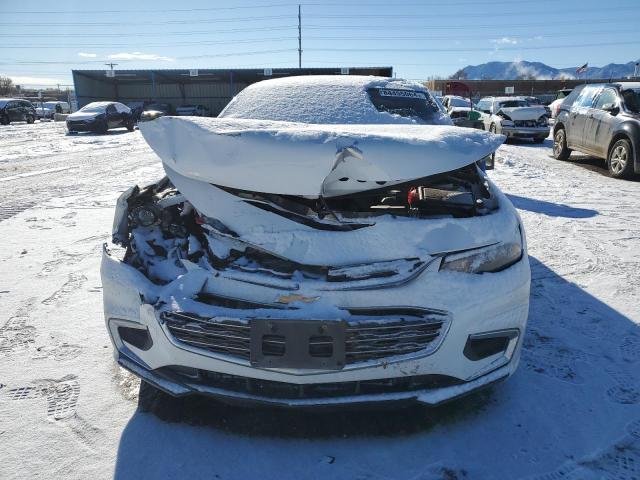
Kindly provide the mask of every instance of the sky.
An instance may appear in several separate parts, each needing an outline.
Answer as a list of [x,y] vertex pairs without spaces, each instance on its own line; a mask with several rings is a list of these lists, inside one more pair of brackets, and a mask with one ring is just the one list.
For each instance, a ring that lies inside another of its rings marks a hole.
[[[539,61],[556,68],[579,66],[587,62],[592,66],[633,61],[640,59],[640,0],[385,0],[315,0],[302,3],[302,67],[341,66],[392,66],[397,77],[421,80],[436,76],[446,77],[463,67],[493,61]],[[59,84],[66,87],[72,84],[71,69],[106,69],[105,63],[116,63],[115,70],[134,68],[161,68],[294,67],[298,65],[298,3],[285,0],[228,0],[224,2],[155,0],[98,2],[69,0],[26,0],[16,1],[0,0],[0,75],[8,75],[18,84],[35,87]]]

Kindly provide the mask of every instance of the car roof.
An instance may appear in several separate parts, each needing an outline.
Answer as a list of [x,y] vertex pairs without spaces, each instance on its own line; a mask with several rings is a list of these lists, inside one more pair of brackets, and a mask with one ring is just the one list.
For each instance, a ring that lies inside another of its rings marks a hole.
[[[320,124],[389,124],[396,123],[415,124],[415,120],[386,112],[378,111],[369,97],[368,88],[383,88],[422,92],[432,98],[431,94],[421,83],[385,77],[346,75],[305,75],[266,80],[248,86],[233,99],[221,113],[219,117],[287,121]],[[443,113],[443,124],[449,121]]]
[[640,82],[615,82],[611,84],[617,86],[622,90],[633,89],[635,89],[633,90],[640,89]]

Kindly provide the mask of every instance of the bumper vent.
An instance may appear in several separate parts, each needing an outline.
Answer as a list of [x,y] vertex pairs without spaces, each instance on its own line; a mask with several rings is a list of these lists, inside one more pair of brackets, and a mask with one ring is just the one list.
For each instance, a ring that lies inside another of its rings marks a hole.
[[[414,354],[426,355],[436,350],[446,334],[450,323],[450,315],[446,312],[438,310],[404,307],[346,308],[349,313],[346,320],[345,345],[345,359],[347,365],[405,355]],[[251,357],[251,328],[248,321],[226,318],[206,318],[183,312],[164,312],[162,318],[170,334],[178,341],[192,347],[248,361]],[[310,338],[309,351],[312,357],[331,356],[331,340],[319,336]],[[262,345],[263,353],[266,346],[270,354],[282,355],[283,339],[273,337]]]

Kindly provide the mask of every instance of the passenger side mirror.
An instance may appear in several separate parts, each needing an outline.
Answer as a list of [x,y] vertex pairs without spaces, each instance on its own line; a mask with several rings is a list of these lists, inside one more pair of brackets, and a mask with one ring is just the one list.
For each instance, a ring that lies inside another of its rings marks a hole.
[[603,105],[602,109],[607,112],[614,116],[618,114],[620,110],[618,106],[613,103],[607,103]]

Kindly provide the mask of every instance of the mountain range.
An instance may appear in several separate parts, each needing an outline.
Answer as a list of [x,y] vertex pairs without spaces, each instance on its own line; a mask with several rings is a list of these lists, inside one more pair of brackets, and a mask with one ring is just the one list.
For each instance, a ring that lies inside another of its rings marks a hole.
[[[540,62],[519,61],[515,62],[499,62],[495,61],[477,65],[469,65],[453,74],[451,78],[475,80],[484,79],[502,79],[506,80],[525,79],[552,79],[575,78],[577,66],[557,69]],[[632,61],[622,64],[611,63],[601,67],[587,67],[586,71],[580,73],[579,78],[584,79],[594,79],[625,78],[633,75],[636,61]]]

